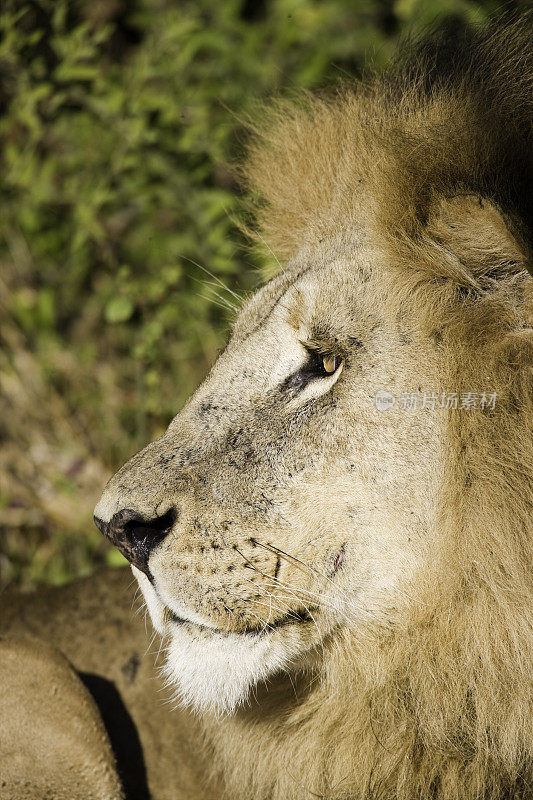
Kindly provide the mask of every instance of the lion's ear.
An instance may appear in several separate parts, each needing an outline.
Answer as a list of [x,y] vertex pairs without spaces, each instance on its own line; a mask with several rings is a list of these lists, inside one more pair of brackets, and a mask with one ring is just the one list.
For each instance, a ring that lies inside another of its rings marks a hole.
[[[497,357],[508,365],[531,367],[533,363],[533,283],[526,274],[526,270],[533,274],[533,265],[525,238],[521,237],[516,226],[491,201],[469,194],[440,200],[427,220],[426,234],[431,242],[436,245],[441,255],[445,252],[457,268],[456,281],[466,288],[483,293],[491,293],[503,287],[506,278],[515,288],[507,297],[520,297],[519,306],[522,329],[505,331],[497,346]],[[481,325],[486,325],[490,315],[482,318]]]
[[510,220],[491,202],[478,196],[468,194],[441,199],[434,208],[427,221],[426,233],[431,239],[451,253],[474,279],[482,286],[491,281],[526,270],[533,274],[533,263],[527,247]]

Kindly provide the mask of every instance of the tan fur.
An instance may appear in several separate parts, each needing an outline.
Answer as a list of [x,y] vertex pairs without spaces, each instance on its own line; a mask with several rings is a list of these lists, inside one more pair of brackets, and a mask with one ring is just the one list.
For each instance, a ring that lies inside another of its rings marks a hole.
[[206,786],[205,767],[197,757],[202,743],[199,722],[182,710],[171,711],[161,685],[156,659],[158,646],[151,646],[143,615],[132,604],[132,578],[130,569],[108,570],[65,587],[44,589],[35,594],[2,596],[0,604],[0,669],[2,677],[0,727],[0,800],[90,800],[122,800],[122,791],[129,800],[209,800],[222,794],[216,782]]
[[[175,510],[173,529],[148,556],[149,576],[135,569],[150,615],[166,646],[166,675],[179,707],[164,722],[168,738],[187,720],[208,781],[220,781],[228,798],[252,800],[510,800],[527,800],[533,793],[533,682],[532,545],[533,523],[533,354],[530,201],[523,184],[529,144],[531,46],[524,23],[499,34],[485,33],[466,46],[465,67],[428,85],[429,64],[441,51],[429,48],[398,78],[277,107],[250,148],[246,177],[259,205],[259,232],[287,263],[242,309],[228,346],[206,380],[161,437],[131,459],[109,482],[94,513],[106,526],[126,507],[150,520]],[[372,401],[378,390],[401,393],[497,393],[495,408],[379,411]],[[322,355],[335,356],[342,366],[332,375],[314,373]]]
[[[79,797],[85,800],[124,800],[109,740],[98,710],[92,698],[64,656],[56,649],[37,639],[30,640],[7,638],[0,640],[0,705],[3,711],[0,726],[0,743],[1,765],[0,796],[3,800],[32,800],[46,796],[59,800],[72,800]],[[8,723],[16,719],[16,726]]]

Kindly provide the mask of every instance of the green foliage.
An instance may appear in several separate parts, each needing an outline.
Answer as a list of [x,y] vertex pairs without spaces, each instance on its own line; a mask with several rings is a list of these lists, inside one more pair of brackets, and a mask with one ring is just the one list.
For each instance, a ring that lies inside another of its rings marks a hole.
[[[1,336],[0,433],[8,444],[18,443],[20,463],[13,454],[0,461],[0,476],[7,486],[0,514],[5,533],[3,562],[8,579],[30,585],[40,581],[62,581],[110,558],[97,537],[85,533],[103,475],[164,428],[212,362],[224,339],[229,316],[224,303],[235,301],[219,286],[212,285],[197,263],[243,294],[255,286],[265,258],[248,251],[233,221],[238,211],[238,188],[227,165],[239,155],[243,118],[261,98],[294,87],[314,88],[359,72],[369,63],[380,68],[388,59],[400,34],[433,22],[437,14],[454,14],[473,22],[481,21],[501,4],[471,0],[245,0],[123,0],[5,0],[0,17],[0,194]],[[98,465],[85,481],[77,470],[69,488],[57,478],[80,462]],[[16,543],[30,529],[47,552],[40,555]],[[13,508],[41,514],[35,525],[24,519],[13,528]],[[44,467],[33,451],[38,441],[48,454]],[[62,515],[52,511],[72,496]]]

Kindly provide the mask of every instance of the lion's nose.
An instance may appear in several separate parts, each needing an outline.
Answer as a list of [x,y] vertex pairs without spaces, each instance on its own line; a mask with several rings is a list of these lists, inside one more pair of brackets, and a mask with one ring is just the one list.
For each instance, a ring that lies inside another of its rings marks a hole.
[[175,509],[171,508],[163,515],[149,519],[130,509],[124,509],[114,514],[111,520],[107,523],[95,516],[94,521],[98,528],[127,559],[133,565],[142,571],[151,579],[151,575],[148,566],[148,560],[153,548],[163,540],[172,529],[177,515]]

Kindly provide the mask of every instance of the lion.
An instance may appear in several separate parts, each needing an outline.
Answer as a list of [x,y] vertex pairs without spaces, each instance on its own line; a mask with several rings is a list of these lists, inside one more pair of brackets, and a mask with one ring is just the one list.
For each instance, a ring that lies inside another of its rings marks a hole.
[[[256,236],[274,252],[281,267],[241,308],[226,346],[208,376],[161,437],[136,454],[110,479],[94,511],[97,527],[127,557],[164,653],[159,669],[140,619],[132,617],[127,575],[120,571],[102,574],[66,588],[9,600],[2,617],[16,677],[26,660],[20,636],[45,640],[64,655],[45,655],[40,678],[1,722],[4,751],[19,714],[48,729],[47,740],[11,770],[6,791],[19,798],[30,784],[41,798],[46,755],[73,723],[73,703],[65,699],[67,681],[79,680],[78,739],[85,735],[96,769],[89,789],[86,768],[79,797],[230,798],[238,800],[524,800],[533,796],[533,624],[532,599],[533,483],[533,347],[531,82],[533,74],[531,18],[476,31],[435,33],[382,78],[274,103],[256,117],[242,174],[254,204]],[[64,757],[46,785],[60,796]],[[33,733],[27,720],[22,739]]]

